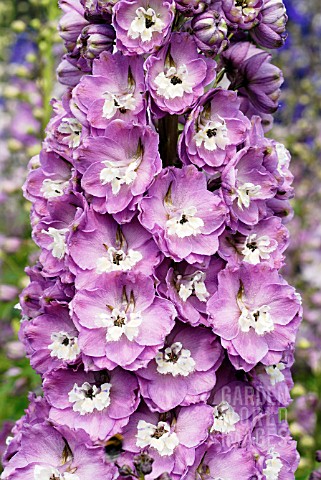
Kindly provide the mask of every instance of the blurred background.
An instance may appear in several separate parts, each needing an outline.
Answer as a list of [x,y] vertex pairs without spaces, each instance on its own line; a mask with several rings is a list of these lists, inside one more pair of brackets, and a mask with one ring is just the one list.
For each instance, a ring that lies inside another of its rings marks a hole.
[[[60,12],[54,0],[1,0],[0,5],[0,323],[0,457],[13,422],[23,414],[28,402],[27,392],[40,390],[40,379],[32,370],[17,336],[21,314],[17,306],[19,293],[28,281],[23,268],[37,259],[37,250],[30,238],[29,217],[29,204],[23,199],[21,188],[26,176],[28,160],[40,151],[44,130],[51,113],[50,98],[60,96],[61,88],[56,81],[55,69],[63,52],[63,48],[56,30]],[[293,402],[287,413],[292,433],[298,441],[301,461],[296,477],[299,480],[307,479],[315,466],[315,451],[321,448],[321,167],[321,0],[284,0],[289,16],[288,30],[289,36],[285,47],[274,54],[274,62],[283,69],[285,78],[280,109],[276,117],[274,127],[269,135],[286,145],[292,154],[292,170],[295,176],[296,197],[293,202],[295,216],[289,225],[292,240],[287,255],[287,266],[282,272],[289,282],[297,287],[303,298],[304,317],[297,343],[294,377]]]

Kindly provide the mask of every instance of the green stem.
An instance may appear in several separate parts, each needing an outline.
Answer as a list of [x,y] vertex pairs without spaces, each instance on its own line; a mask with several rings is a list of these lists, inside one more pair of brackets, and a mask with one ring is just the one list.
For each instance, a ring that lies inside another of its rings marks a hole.
[[226,70],[224,69],[226,68],[222,68],[219,73],[218,72],[214,85],[213,89],[214,88],[216,88],[218,84],[219,84],[222,79],[224,75]]

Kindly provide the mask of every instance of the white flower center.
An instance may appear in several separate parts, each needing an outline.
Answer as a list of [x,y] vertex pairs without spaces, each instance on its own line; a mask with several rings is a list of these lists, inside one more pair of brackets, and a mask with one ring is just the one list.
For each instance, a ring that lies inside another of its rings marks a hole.
[[206,302],[209,295],[209,293],[206,288],[205,282],[206,274],[200,271],[196,271],[193,275],[183,279],[183,277],[179,275],[177,279],[180,285],[179,290],[179,296],[185,303],[191,295],[195,295],[201,302]]
[[278,159],[278,162],[277,171],[283,178],[286,174],[285,170],[289,167],[290,157],[289,151],[287,150],[283,144],[277,142],[276,147],[276,151]]
[[65,240],[66,234],[68,233],[69,229],[66,228],[62,229],[56,229],[52,227],[49,227],[48,231],[42,229],[42,233],[45,234],[49,236],[53,239],[52,243],[48,245],[48,249],[51,250],[53,257],[60,259],[62,259],[64,256],[66,252],[66,248],[67,246]]
[[112,385],[109,383],[105,383],[98,387],[96,385],[92,385],[85,381],[80,387],[75,383],[73,388],[68,394],[69,402],[73,404],[73,410],[81,415],[85,415],[93,412],[94,410],[101,411],[110,405],[110,390]]
[[205,225],[202,219],[195,216],[197,212],[196,207],[191,206],[186,209],[181,213],[177,212],[174,216],[168,219],[166,223],[167,231],[169,235],[175,235],[181,238],[183,238],[194,235],[193,236],[197,235],[201,233],[201,228]]
[[78,338],[72,336],[65,332],[61,331],[58,333],[52,333],[51,336],[52,343],[48,347],[49,350],[51,350],[50,357],[56,357],[63,360],[72,361],[76,359],[80,352],[80,349],[78,343]]
[[127,254],[122,250],[117,250],[113,247],[109,247],[107,251],[107,255],[103,257],[100,257],[97,261],[96,271],[99,275],[105,272],[122,271],[128,271],[132,269],[143,257],[141,253],[137,251],[130,249],[128,250]]
[[243,304],[241,311],[241,314],[239,318],[239,324],[241,331],[246,333],[250,331],[250,328],[253,328],[258,335],[263,335],[266,333],[272,332],[274,329],[274,323],[269,312],[271,308],[267,305],[264,305],[252,311],[248,310]]
[[102,161],[106,168],[103,168],[100,173],[100,180],[103,185],[110,183],[112,187],[112,191],[113,195],[117,195],[119,192],[123,184],[129,185],[133,183],[137,176],[136,170],[139,165],[139,159],[133,161],[128,165],[124,166],[120,165],[121,166],[116,165],[109,161]]
[[143,7],[139,7],[136,11],[136,17],[131,23],[130,27],[127,34],[130,38],[136,39],[140,37],[143,42],[148,42],[152,40],[153,34],[155,32],[161,32],[165,26],[164,22],[159,18],[157,16],[155,12],[152,8],[148,8],[147,10]]
[[114,308],[110,313],[101,313],[96,319],[95,324],[100,327],[104,327],[107,328],[106,337],[106,341],[119,341],[123,334],[131,341],[137,336],[139,332],[139,328],[142,322],[142,317],[141,312],[137,312],[127,313],[123,310],[119,310],[118,308]]
[[223,400],[219,405],[215,406],[213,410],[214,421],[210,431],[212,432],[215,431],[223,433],[229,433],[235,430],[235,426],[240,420],[240,416],[237,414],[229,403]]
[[274,365],[264,367],[266,372],[269,375],[270,381],[273,386],[280,382],[282,382],[285,378],[283,373],[282,372],[285,368],[285,364],[280,362]]
[[174,342],[171,347],[166,348],[164,352],[159,351],[157,354],[155,359],[157,364],[157,371],[162,374],[170,374],[174,376],[174,377],[179,375],[183,376],[187,376],[193,372],[195,368],[195,361],[191,356],[191,352],[187,349],[183,349],[181,342]]
[[74,473],[71,473],[67,472],[61,473],[55,468],[51,466],[37,465],[36,465],[34,469],[34,480],[80,480],[80,477]]
[[266,466],[263,470],[263,474],[265,475],[266,479],[267,480],[278,480],[280,472],[283,466],[282,462],[279,457],[280,457],[279,453],[271,450],[270,454],[272,458],[265,460]]
[[243,210],[243,207],[248,208],[249,208],[251,199],[256,198],[257,198],[261,190],[261,186],[259,185],[254,185],[254,184],[250,182],[246,182],[238,187],[236,190],[237,196],[237,203],[239,208]]
[[157,94],[168,99],[173,99],[177,97],[183,97],[184,93],[192,93],[193,91],[188,79],[188,73],[187,69],[185,65],[182,65],[177,68],[173,66],[169,68],[166,73],[164,72],[159,73],[155,79],[155,83],[157,87]]
[[179,440],[177,435],[175,432],[171,432],[170,427],[166,422],[158,422],[157,426],[142,420],[140,420],[137,425],[136,445],[141,448],[151,447],[158,451],[160,456],[168,456],[172,455],[175,449],[179,444]]
[[218,148],[224,150],[230,143],[228,136],[228,131],[225,120],[218,115],[215,115],[215,118],[207,122],[205,126],[202,126],[200,130],[195,134],[194,139],[196,143],[197,147],[201,147],[203,143],[205,148],[210,151],[214,151]]
[[266,260],[270,259],[270,253],[274,252],[277,248],[277,242],[273,239],[271,239],[266,235],[259,237],[255,234],[251,234],[246,238],[242,252],[244,256],[243,261],[254,265],[260,263],[261,259]]
[[80,144],[81,135],[82,129],[82,125],[74,118],[64,118],[58,128],[58,132],[67,135],[64,140],[68,145],[69,148],[77,148]]
[[122,94],[115,95],[115,94],[106,91],[103,95],[104,100],[103,111],[102,116],[107,119],[111,119],[115,115],[118,110],[122,113],[124,113],[128,110],[135,110],[136,106],[136,99],[132,93]]
[[42,184],[41,190],[40,190],[44,198],[47,199],[58,197],[63,195],[64,193],[64,189],[68,186],[69,182],[67,181],[59,180],[45,179]]

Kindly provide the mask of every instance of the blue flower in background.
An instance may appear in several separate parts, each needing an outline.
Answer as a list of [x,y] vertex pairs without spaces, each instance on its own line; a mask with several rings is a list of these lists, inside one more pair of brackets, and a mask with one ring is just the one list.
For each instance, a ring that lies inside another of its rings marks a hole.
[[29,54],[36,54],[38,49],[33,37],[32,33],[28,32],[24,32],[18,35],[17,34],[16,42],[12,45],[10,59],[10,63],[29,65],[28,64],[27,58]]

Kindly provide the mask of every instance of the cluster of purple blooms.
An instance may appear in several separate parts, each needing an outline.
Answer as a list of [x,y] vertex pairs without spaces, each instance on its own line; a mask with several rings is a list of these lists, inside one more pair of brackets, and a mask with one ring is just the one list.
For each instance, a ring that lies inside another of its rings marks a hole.
[[[68,51],[58,69],[59,78],[68,88],[61,101],[53,101],[54,112],[40,156],[32,158],[24,195],[33,203],[31,217],[34,240],[41,250],[38,264],[26,269],[31,281],[20,297],[23,317],[20,335],[33,368],[42,376],[44,397],[31,397],[30,408],[14,428],[4,459],[3,480],[87,480],[91,478],[219,480],[291,480],[298,463],[298,455],[286,423],[279,418],[279,408],[289,405],[294,342],[301,315],[300,297],[280,274],[289,235],[284,223],[291,217],[292,176],[289,170],[290,155],[283,145],[263,136],[271,124],[271,114],[277,109],[282,72],[270,63],[271,55],[259,47],[275,48],[283,44],[286,16],[282,0],[117,0],[60,0],[64,14],[59,27]],[[104,446],[120,433],[124,441],[118,458],[107,461]]]

